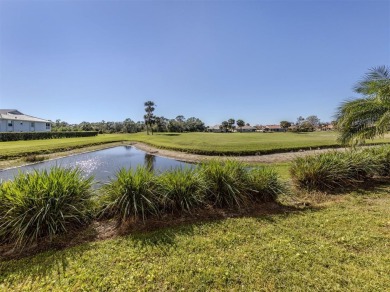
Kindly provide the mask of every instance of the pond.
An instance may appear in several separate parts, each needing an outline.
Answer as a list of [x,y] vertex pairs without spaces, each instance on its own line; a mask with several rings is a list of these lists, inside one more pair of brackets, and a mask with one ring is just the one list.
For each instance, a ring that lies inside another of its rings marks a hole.
[[158,173],[174,168],[178,168],[191,167],[191,164],[153,155],[140,150],[132,146],[120,146],[117,147],[60,158],[39,163],[0,171],[0,181],[3,181],[11,179],[20,172],[29,172],[37,170],[49,169],[54,166],[58,166],[68,168],[79,167],[86,176],[94,176],[95,181],[99,183],[105,183],[115,176],[116,172],[122,168],[127,168],[135,169],[139,166],[145,166]]

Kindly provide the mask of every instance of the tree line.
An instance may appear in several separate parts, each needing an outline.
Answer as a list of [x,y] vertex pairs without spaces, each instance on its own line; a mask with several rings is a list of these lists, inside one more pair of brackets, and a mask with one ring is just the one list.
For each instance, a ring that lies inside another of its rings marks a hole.
[[156,106],[152,100],[144,103],[146,113],[144,117],[144,121],[133,121],[132,119],[128,118],[121,122],[108,121],[92,122],[88,122],[84,121],[78,124],[70,124],[59,119],[52,123],[52,131],[57,132],[88,131],[96,131],[100,133],[134,133],[146,131],[151,133],[156,132],[202,132],[206,130],[205,123],[198,118],[192,117],[186,119],[183,115],[179,115],[175,118],[169,119],[162,116],[157,116],[153,113]]

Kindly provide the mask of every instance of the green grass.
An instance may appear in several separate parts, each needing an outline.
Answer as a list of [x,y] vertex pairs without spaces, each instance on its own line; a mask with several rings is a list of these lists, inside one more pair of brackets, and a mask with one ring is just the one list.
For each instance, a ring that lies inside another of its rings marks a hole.
[[[94,137],[70,138],[43,140],[22,141],[0,142],[0,159],[7,159],[20,157],[35,154],[44,154],[68,150],[107,143],[125,141],[129,142],[134,141],[146,143],[156,147],[200,154],[221,155],[248,155],[263,154],[303,149],[335,147],[341,146],[336,141],[337,133],[333,132],[314,132],[312,133],[201,133],[156,133],[153,135],[146,135],[146,133],[128,134],[107,134]],[[367,143],[390,143],[390,136],[383,139],[375,139]]]
[[328,202],[321,208],[269,215],[257,215],[184,225],[172,228],[165,228],[152,232],[136,233],[123,237],[84,244],[60,251],[49,251],[23,259],[0,262],[0,290],[7,291],[84,291],[132,291],[136,290],[205,291],[237,290],[252,291],[389,291],[390,257],[388,250],[390,239],[390,186],[382,189],[365,193],[355,193],[339,197],[332,197],[334,201]]
[[126,141],[130,135],[120,134],[108,134],[106,135],[99,135],[95,137],[66,138],[41,140],[19,141],[0,142],[0,159],[7,159],[20,157],[37,154],[46,154],[50,153],[70,150],[84,147],[115,142]]
[[[312,133],[218,133],[185,133],[181,134],[159,133],[147,136],[143,133],[138,133],[131,136],[131,140],[143,142],[162,148],[171,149],[200,154],[235,155],[246,155],[263,154],[313,148],[339,147],[340,146],[336,141],[337,133],[333,132],[314,132]],[[390,142],[390,136],[383,139],[377,139],[367,142],[372,143],[377,143]]]

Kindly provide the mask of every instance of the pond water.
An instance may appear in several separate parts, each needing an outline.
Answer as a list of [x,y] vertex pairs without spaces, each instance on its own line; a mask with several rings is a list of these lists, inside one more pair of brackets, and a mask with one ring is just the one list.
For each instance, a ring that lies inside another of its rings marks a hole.
[[37,170],[49,169],[54,166],[58,166],[68,168],[79,167],[86,176],[94,176],[95,181],[98,183],[105,183],[115,176],[116,172],[122,168],[130,168],[135,169],[139,166],[145,166],[158,173],[174,168],[192,167],[190,164],[172,159],[155,156],[147,153],[131,146],[120,146],[103,150],[92,152],[46,161],[39,163],[0,171],[0,181],[3,181],[11,179],[20,172],[29,172]]

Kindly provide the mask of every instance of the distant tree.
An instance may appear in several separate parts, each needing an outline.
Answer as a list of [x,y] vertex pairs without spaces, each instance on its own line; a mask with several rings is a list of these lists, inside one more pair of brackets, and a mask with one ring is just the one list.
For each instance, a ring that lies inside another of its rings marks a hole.
[[167,132],[168,130],[168,124],[169,120],[163,117],[155,117],[155,130],[158,132]]
[[122,132],[127,133],[136,133],[137,131],[137,124],[129,118],[127,118],[122,124]]
[[317,116],[313,115],[310,116],[306,118],[306,121],[309,122],[313,127],[314,128],[318,128],[319,124],[320,124],[320,120]]
[[225,133],[226,131],[227,133],[227,131],[229,124],[227,121],[224,121],[221,123],[222,129]]
[[298,127],[298,132],[313,132],[315,128],[313,126],[309,121],[306,120],[302,122]]
[[80,127],[82,131],[92,131],[93,129],[91,125],[91,123],[87,122],[83,121],[85,122],[80,123],[79,127]]
[[286,130],[287,129],[292,125],[291,122],[285,121],[281,121],[280,123],[280,127]]
[[183,123],[185,121],[185,117],[183,115],[179,115],[176,117],[176,121]]
[[183,115],[179,115],[175,118],[176,122],[176,127],[175,125],[176,129],[176,132],[181,132],[186,131],[186,127],[185,122],[186,120],[184,116]]
[[185,127],[187,131],[192,132],[200,132],[205,131],[205,126],[203,122],[198,118],[193,117],[189,117],[185,122]]
[[155,109],[155,105],[156,106],[153,101],[148,101],[144,103],[146,114],[144,115],[145,123],[147,131],[147,135],[149,135],[149,129],[151,130],[152,136],[153,134],[152,124],[154,123],[154,117],[153,113]]
[[226,122],[228,122],[228,126],[231,132],[233,129],[233,127],[235,123],[235,119],[231,118]]
[[237,123],[236,121],[238,128],[239,126],[241,133],[242,131],[242,127],[245,126],[245,122],[243,120],[239,119],[238,121],[237,119]]
[[300,115],[297,119],[296,125],[299,126],[305,119],[301,116]]

